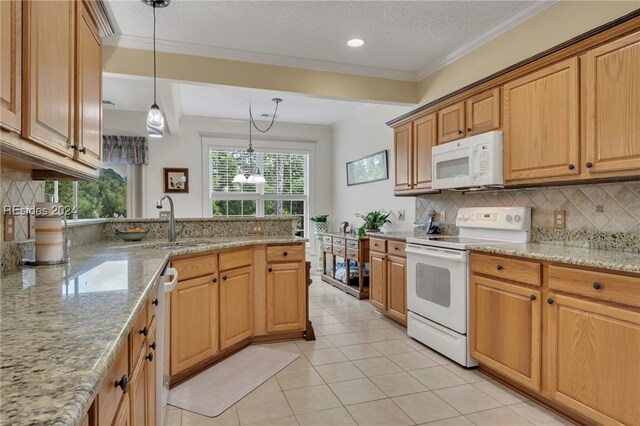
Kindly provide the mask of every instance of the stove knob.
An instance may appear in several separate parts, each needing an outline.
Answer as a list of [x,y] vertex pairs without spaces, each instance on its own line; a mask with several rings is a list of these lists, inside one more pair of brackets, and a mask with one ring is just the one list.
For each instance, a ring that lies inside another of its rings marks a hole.
[[511,215],[506,215],[506,217],[505,218],[508,223],[511,223],[513,219]]
[[514,221],[517,223],[521,221],[521,216],[517,214],[515,215],[514,216]]

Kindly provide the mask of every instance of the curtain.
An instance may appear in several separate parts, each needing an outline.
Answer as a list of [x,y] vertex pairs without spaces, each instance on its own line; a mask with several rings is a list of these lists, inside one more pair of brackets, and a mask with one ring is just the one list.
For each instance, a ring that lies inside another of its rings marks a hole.
[[103,138],[103,157],[102,162],[107,163],[132,164],[140,165],[148,163],[148,145],[146,137],[104,135]]

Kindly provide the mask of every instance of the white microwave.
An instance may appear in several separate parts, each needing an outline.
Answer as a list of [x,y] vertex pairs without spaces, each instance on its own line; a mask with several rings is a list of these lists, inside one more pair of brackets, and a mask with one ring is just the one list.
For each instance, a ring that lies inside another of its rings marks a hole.
[[500,187],[504,186],[503,171],[503,131],[492,131],[436,146],[432,150],[432,189],[462,189],[484,187]]

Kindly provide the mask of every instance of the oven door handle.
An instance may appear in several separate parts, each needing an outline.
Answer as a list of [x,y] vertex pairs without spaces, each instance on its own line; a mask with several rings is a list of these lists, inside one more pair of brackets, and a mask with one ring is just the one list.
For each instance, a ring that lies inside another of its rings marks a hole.
[[425,256],[429,256],[442,259],[457,260],[463,262],[466,260],[466,252],[463,251],[455,254],[448,254],[445,252],[426,249],[420,248],[421,249],[416,249],[411,246],[408,246],[405,251],[407,253]]

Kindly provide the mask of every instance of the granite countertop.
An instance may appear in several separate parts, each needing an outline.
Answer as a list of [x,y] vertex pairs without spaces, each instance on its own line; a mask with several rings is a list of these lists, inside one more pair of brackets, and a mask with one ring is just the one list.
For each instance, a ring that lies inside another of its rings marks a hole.
[[640,273],[640,253],[636,252],[611,251],[551,244],[529,243],[521,243],[523,244],[489,245],[475,245],[470,247],[471,250],[495,254],[518,256],[533,259],[550,261],[575,265],[606,269],[613,271]]
[[387,239],[390,240],[401,241],[406,242],[406,238],[412,238],[418,236],[425,236],[424,232],[419,234],[412,231],[390,231],[386,232],[369,233],[370,237]]
[[300,243],[306,240],[295,237],[258,237],[230,237],[196,240],[197,246],[187,246],[185,240],[167,249],[165,241],[145,241],[138,243],[100,242],[72,250],[70,263],[62,266],[25,267],[3,274],[0,285],[0,339],[2,343],[0,347],[0,424],[22,425],[31,424],[80,424],[105,374],[111,366],[120,347],[126,340],[129,330],[144,304],[146,298],[169,258],[173,256],[258,244]]

